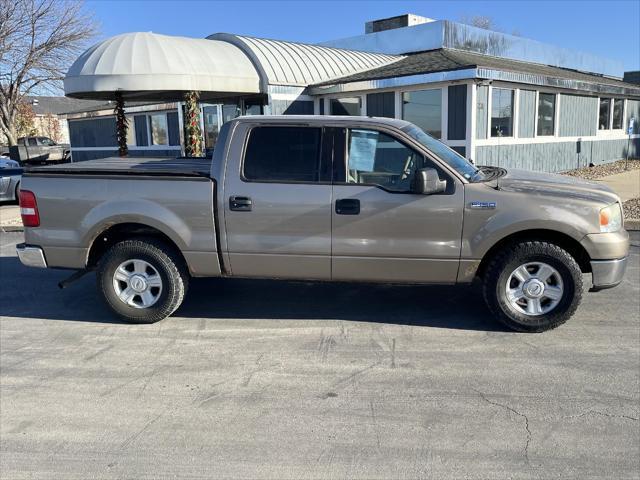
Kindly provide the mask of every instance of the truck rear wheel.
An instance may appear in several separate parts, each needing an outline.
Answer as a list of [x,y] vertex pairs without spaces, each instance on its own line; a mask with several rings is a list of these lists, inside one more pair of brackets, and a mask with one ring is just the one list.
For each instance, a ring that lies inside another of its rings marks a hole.
[[498,320],[512,329],[524,332],[541,332],[555,328],[564,323],[574,314],[581,300],[583,287],[581,270],[573,257],[562,248],[552,243],[537,241],[530,241],[515,244],[507,248],[492,259],[485,273],[483,285],[484,298],[489,308]]
[[125,240],[116,244],[107,251],[100,261],[97,273],[98,289],[108,306],[126,321],[133,323],[154,323],[171,315],[181,304],[186,293],[189,278],[185,264],[175,251],[165,244],[154,239]]

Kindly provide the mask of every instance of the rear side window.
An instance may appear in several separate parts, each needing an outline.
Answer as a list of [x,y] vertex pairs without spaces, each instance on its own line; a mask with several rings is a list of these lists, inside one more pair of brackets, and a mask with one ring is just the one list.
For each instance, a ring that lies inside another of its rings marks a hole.
[[299,127],[290,127],[257,127],[252,129],[249,137],[244,160],[244,177],[248,180],[254,181],[285,182],[318,182],[320,178],[320,150],[321,128]]
[[37,143],[36,138],[30,137],[32,138],[28,138],[28,145],[31,146],[37,146]]

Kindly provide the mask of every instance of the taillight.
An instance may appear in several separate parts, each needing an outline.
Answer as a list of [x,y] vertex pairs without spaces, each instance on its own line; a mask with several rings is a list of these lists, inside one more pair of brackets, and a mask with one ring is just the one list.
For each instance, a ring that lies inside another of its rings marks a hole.
[[40,225],[40,221],[36,198],[33,192],[25,190],[20,190],[19,199],[20,210],[23,224],[26,227],[37,227]]

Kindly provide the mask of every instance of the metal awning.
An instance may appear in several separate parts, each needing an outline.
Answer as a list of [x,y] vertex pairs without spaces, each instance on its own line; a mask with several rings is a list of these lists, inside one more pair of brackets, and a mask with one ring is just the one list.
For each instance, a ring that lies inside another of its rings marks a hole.
[[115,92],[121,92],[125,99],[148,100],[176,100],[186,91],[199,91],[203,100],[242,95],[261,94],[260,77],[249,58],[236,46],[223,41],[161,35],[148,32],[137,32],[115,36],[95,45],[81,55],[70,68],[64,80],[65,96],[88,99],[112,99]]

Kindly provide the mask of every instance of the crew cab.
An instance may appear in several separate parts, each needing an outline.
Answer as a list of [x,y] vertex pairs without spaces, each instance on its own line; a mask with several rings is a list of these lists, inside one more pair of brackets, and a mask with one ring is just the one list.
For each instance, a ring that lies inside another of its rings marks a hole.
[[9,147],[9,155],[12,160],[17,161],[22,164],[39,164],[62,163],[70,161],[71,157],[70,144],[59,144],[50,138],[43,136],[29,136],[27,137],[22,137],[18,139],[17,145]]
[[249,277],[344,282],[379,282],[405,284],[461,284],[479,279],[489,308],[496,318],[515,330],[536,332],[562,325],[576,310],[583,294],[583,273],[591,274],[592,291],[612,287],[622,282],[630,240],[624,228],[619,197],[605,186],[568,177],[491,167],[477,167],[409,122],[395,119],[321,116],[256,116],[236,118],[222,126],[212,159],[117,158],[37,168],[25,174],[20,195],[26,242],[16,248],[24,265],[79,270],[73,277],[95,268],[98,288],[108,307],[128,321],[152,323],[171,315],[182,303],[191,277]]

